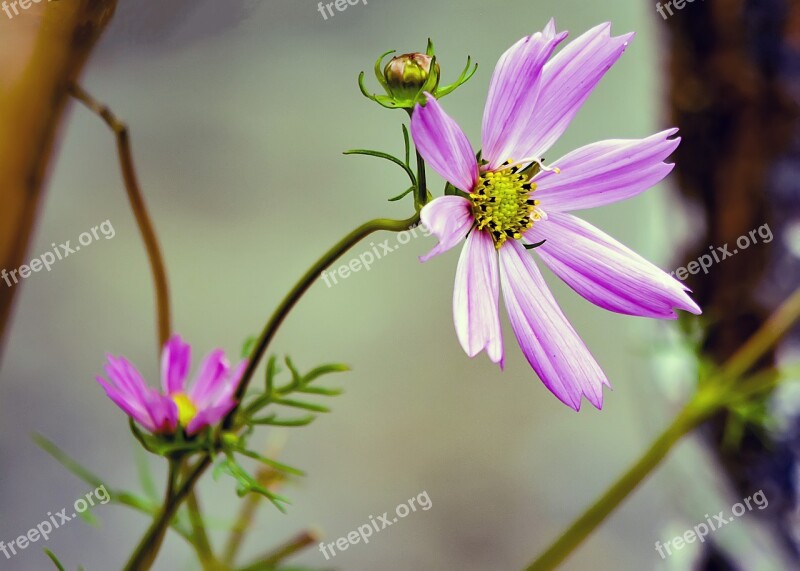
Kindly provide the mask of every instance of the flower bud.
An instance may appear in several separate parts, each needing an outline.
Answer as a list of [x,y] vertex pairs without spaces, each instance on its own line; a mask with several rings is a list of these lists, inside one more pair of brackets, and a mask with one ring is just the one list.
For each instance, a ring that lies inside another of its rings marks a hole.
[[440,67],[437,63],[431,72],[431,65],[433,61],[433,56],[419,53],[409,53],[392,58],[384,70],[384,76],[389,88],[391,96],[398,100],[414,100],[428,80],[432,72],[434,76],[427,86],[427,91],[434,92],[439,82]]
[[358,79],[358,84],[362,94],[369,99],[386,108],[393,109],[404,109],[410,113],[418,103],[425,104],[423,93],[427,92],[438,99],[447,95],[470,79],[477,69],[477,65],[471,66],[471,58],[467,57],[467,64],[459,78],[453,83],[444,87],[440,86],[440,69],[435,54],[433,43],[429,38],[426,53],[408,53],[392,58],[384,68],[383,61],[389,54],[395,53],[394,50],[386,52],[377,59],[374,65],[374,72],[377,80],[388,95],[381,95],[370,92],[365,84],[365,72],[360,72]]

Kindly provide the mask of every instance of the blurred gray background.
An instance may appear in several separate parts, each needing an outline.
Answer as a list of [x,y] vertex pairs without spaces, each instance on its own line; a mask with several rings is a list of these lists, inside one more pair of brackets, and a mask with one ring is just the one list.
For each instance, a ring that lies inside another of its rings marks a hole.
[[[614,34],[635,30],[638,36],[549,156],[550,161],[578,146],[604,138],[641,137],[662,129],[660,20],[650,2],[519,1],[371,0],[324,20],[312,0],[253,2],[166,2],[121,0],[118,15],[85,74],[84,86],[131,125],[138,172],[164,248],[173,291],[175,328],[194,344],[195,360],[217,345],[237,354],[245,337],[257,333],[276,304],[303,271],[340,236],[371,216],[408,217],[412,204],[385,202],[406,187],[400,170],[370,158],[342,156],[341,150],[364,147],[401,152],[400,113],[382,109],[360,96],[355,77],[386,50],[422,51],[429,36],[435,40],[445,83],[457,77],[469,54],[482,65],[474,79],[445,101],[445,108],[477,142],[486,89],[496,59],[517,39],[542,28],[551,16],[574,37],[603,21],[612,21]],[[460,349],[452,327],[451,301],[457,249],[422,266],[416,259],[436,242],[420,237],[383,260],[331,288],[317,284],[287,321],[272,348],[291,355],[303,370],[331,360],[351,363],[354,372],[331,379],[347,392],[333,403],[334,412],[306,428],[290,430],[283,460],[308,471],[308,477],[284,492],[295,502],[286,516],[265,505],[244,554],[252,557],[308,526],[320,528],[329,542],[425,490],[433,502],[432,510],[416,513],[327,562],[314,547],[295,560],[309,566],[363,570],[522,569],[639,454],[672,412],[648,362],[660,329],[675,326],[604,313],[551,279],[559,300],[613,382],[601,414],[587,404],[579,415],[559,403],[541,384],[514,343],[506,322],[507,366],[503,374],[483,356],[470,361]],[[102,240],[24,283],[0,377],[0,538],[8,542],[90,490],[30,442],[30,432],[41,431],[116,487],[137,487],[134,449],[125,418],[92,379],[101,372],[105,351],[126,355],[155,383],[153,296],[147,261],[123,192],[111,134],[97,118],[75,105],[66,123],[31,256],[109,219],[118,233],[113,240]],[[661,569],[653,544],[677,534],[664,531],[679,517],[673,496],[683,490],[667,469],[648,481],[566,565],[563,569]],[[666,183],[636,199],[586,214],[587,218],[669,271],[688,224]],[[69,568],[119,569],[148,523],[144,516],[110,505],[99,507],[100,529],[76,522],[55,532],[48,545]],[[201,488],[219,546],[238,504],[231,480],[206,478]],[[194,557],[180,539],[170,536],[156,569],[194,569]],[[32,571],[49,568],[38,543],[10,561],[0,557],[1,569]],[[729,505],[706,499],[678,531]],[[151,461],[162,484],[162,465]]]

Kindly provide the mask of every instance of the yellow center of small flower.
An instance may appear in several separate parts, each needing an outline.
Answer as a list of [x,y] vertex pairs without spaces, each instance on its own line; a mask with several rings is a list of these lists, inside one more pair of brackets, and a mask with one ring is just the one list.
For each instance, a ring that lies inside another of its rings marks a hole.
[[492,235],[496,249],[500,249],[507,239],[520,239],[526,231],[532,227],[535,220],[539,219],[540,215],[536,208],[540,201],[532,199],[530,195],[536,188],[536,184],[529,180],[538,170],[535,166],[531,173],[520,172],[520,166],[509,166],[514,162],[510,159],[503,164],[506,168],[482,173],[473,191],[469,196],[472,206],[472,210],[478,230],[487,230]]
[[176,393],[171,397],[178,409],[178,419],[181,426],[186,427],[194,419],[198,412],[196,407],[189,397],[184,393]]

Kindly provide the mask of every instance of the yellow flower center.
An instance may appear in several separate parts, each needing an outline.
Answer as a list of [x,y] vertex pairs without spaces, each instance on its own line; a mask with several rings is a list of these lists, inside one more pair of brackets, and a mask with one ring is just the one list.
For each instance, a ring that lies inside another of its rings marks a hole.
[[184,393],[177,393],[171,396],[178,409],[178,417],[180,425],[186,428],[190,422],[194,419],[198,412],[196,407],[189,397]]
[[520,172],[520,166],[509,166],[514,162],[510,159],[503,164],[506,168],[482,173],[473,191],[469,196],[472,206],[473,215],[476,221],[478,230],[489,230],[498,251],[508,238],[520,239],[526,231],[532,227],[535,220],[541,217],[536,207],[540,201],[532,199],[530,195],[536,188],[536,184],[529,179],[539,171],[536,164],[529,174]]

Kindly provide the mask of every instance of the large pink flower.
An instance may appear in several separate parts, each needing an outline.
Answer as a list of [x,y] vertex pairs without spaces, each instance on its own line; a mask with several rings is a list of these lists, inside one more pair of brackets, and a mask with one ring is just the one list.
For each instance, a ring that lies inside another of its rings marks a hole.
[[187,387],[187,379],[191,363],[191,347],[183,341],[179,335],[175,335],[166,343],[162,355],[161,379],[163,393],[150,387],[136,368],[125,358],[108,355],[105,368],[108,378],[96,377],[110,398],[127,414],[150,432],[164,434],[174,433],[181,426],[188,435],[194,435],[205,427],[214,425],[224,418],[235,406],[234,394],[246,367],[245,360],[232,371],[224,352],[219,349],[212,351],[202,362],[191,387]]
[[500,58],[493,75],[483,116],[481,164],[462,130],[429,94],[425,106],[416,105],[411,125],[414,141],[423,158],[444,178],[463,193],[436,198],[421,211],[422,222],[438,237],[439,243],[422,261],[451,249],[466,238],[456,272],[454,295],[454,320],[458,339],[470,358],[485,350],[492,361],[503,366],[504,352],[499,313],[499,296],[501,288],[513,330],[529,363],[547,387],[564,403],[579,411],[583,395],[597,408],[602,408],[603,388],[609,381],[558,306],[526,246],[533,246],[543,262],[575,291],[600,307],[623,314],[676,319],[675,308],[701,313],[682,284],[600,230],[568,212],[596,207],[633,197],[662,180],[674,166],[663,162],[679,144],[675,128],[638,140],[608,140],[585,146],[553,162],[555,168],[542,167],[542,156],[562,134],[600,79],[622,54],[633,34],[611,37],[609,23],[591,29],[549,59],[567,34],[557,32],[553,20],[543,30],[520,40]]

